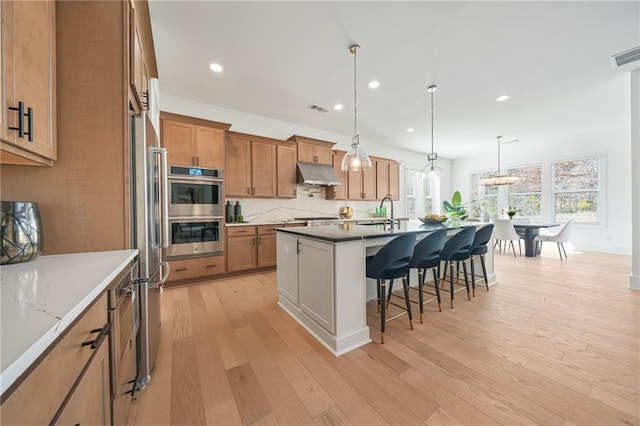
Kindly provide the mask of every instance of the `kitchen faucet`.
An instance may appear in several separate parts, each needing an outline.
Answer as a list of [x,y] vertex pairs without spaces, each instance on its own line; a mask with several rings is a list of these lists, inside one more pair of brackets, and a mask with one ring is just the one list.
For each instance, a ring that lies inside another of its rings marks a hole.
[[[390,201],[391,209],[391,214],[390,219],[391,221],[389,230],[392,231],[394,230],[394,208],[393,201],[390,197],[386,196],[381,200],[380,206],[378,207],[382,208],[385,201],[386,200]],[[385,221],[385,226],[386,224],[386,219]]]

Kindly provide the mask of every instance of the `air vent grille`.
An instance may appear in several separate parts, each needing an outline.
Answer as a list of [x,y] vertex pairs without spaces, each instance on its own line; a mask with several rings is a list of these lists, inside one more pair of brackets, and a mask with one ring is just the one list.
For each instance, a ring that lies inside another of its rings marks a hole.
[[612,64],[614,68],[617,68],[630,63],[636,61],[640,60],[640,47],[636,47],[636,48],[623,52],[616,54],[611,57]]
[[309,106],[310,109],[315,110],[322,113],[326,113],[329,111],[328,109],[318,105],[314,104],[313,104]]

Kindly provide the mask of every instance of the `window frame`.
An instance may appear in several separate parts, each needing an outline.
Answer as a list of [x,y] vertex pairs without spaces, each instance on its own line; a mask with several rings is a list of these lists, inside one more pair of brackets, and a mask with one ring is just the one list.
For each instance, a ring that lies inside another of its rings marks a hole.
[[607,157],[605,152],[599,154],[585,155],[565,158],[555,160],[550,162],[551,186],[550,191],[551,211],[551,215],[553,223],[558,223],[556,209],[556,194],[573,194],[585,192],[593,192],[595,189],[564,191],[556,191],[556,177],[555,168],[556,164],[577,161],[597,159],[598,165],[597,188],[595,188],[596,196],[596,222],[584,222],[574,221],[574,225],[595,228],[602,228],[606,227],[606,164]]
[[[484,210],[484,204],[480,207],[479,212],[483,215],[480,219],[485,220],[484,214],[489,215],[489,220],[495,215],[496,217],[500,218],[500,210],[499,206],[500,200],[500,192],[497,186],[495,195],[485,196],[478,198],[475,197],[475,191],[474,176],[479,176],[478,180],[490,175],[495,174],[495,169],[487,169],[485,170],[479,170],[473,171],[469,174],[469,178],[471,191],[471,199],[469,202],[475,201],[479,201],[483,203],[485,198],[490,198],[495,200],[496,211],[492,214],[486,213]],[[474,210],[475,202],[466,208],[469,214]]]
[[518,214],[521,216],[531,218],[536,221],[542,221],[543,215],[544,185],[544,162],[537,162],[535,163],[521,164],[505,168],[506,173],[511,173],[521,177],[522,173],[517,173],[517,170],[527,168],[538,167],[540,171],[540,192],[512,193],[511,190],[512,186],[506,186],[506,200],[507,206],[511,206],[510,199],[511,195],[519,196],[538,195],[540,199],[540,208],[537,217],[523,214]]

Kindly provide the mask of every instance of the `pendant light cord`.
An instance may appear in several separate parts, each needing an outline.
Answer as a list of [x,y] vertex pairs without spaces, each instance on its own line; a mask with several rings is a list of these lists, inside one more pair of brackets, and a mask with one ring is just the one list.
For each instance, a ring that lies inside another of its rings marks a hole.
[[500,158],[500,150],[501,140],[502,136],[497,136],[498,146],[498,175],[502,174],[501,173]]
[[350,49],[354,56],[354,137],[351,145],[359,145],[359,137],[357,131],[357,51],[360,46],[356,44],[352,45]]

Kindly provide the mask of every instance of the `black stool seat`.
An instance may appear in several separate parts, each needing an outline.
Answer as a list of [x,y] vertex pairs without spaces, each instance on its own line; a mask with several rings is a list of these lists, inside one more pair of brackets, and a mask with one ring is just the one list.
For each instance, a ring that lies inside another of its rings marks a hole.
[[418,268],[418,284],[420,315],[420,322],[423,323],[423,311],[425,302],[424,299],[424,286],[427,269],[432,269],[434,280],[435,290],[439,309],[441,312],[441,299],[438,281],[441,258],[440,254],[445,244],[447,229],[440,229],[429,234],[416,244],[410,263],[410,268]]
[[381,343],[384,344],[384,338],[386,318],[386,307],[384,302],[386,294],[386,279],[391,280],[391,287],[395,278],[402,278],[406,303],[406,311],[409,317],[410,328],[413,329],[412,315],[409,296],[408,276],[409,274],[409,265],[414,249],[416,237],[415,234],[403,234],[390,241],[381,248],[375,255],[371,256],[366,259],[366,277],[376,279],[378,300],[378,304],[381,314]]
[[470,299],[470,289],[468,280],[466,264],[464,261],[470,258],[470,251],[475,235],[475,227],[465,227],[446,241],[445,245],[440,254],[442,260],[446,262],[450,265],[450,292],[451,308],[453,308],[454,300],[454,270],[453,261],[457,262],[462,261],[466,288],[469,301]]
[[487,271],[486,273],[485,255],[488,251],[488,244],[493,234],[494,224],[487,224],[476,231],[474,239],[470,249],[470,258],[472,281],[472,288],[474,298],[475,296],[475,278],[476,276],[474,268],[474,256],[479,256],[483,273],[483,277],[485,281],[486,290],[489,291]]

